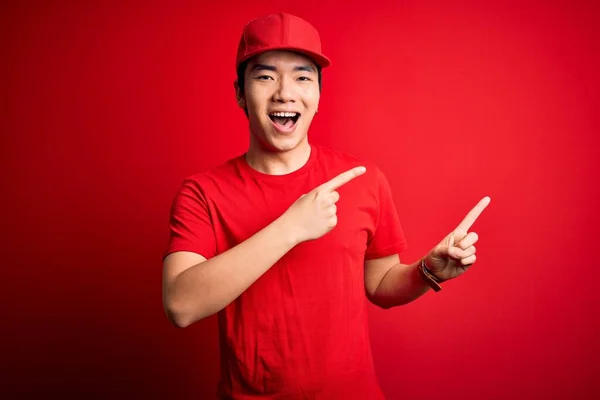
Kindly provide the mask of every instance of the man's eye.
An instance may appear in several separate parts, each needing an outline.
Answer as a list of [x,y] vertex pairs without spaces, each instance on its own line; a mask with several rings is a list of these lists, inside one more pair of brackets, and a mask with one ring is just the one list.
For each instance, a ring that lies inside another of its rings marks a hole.
[[265,80],[272,79],[272,77],[267,75],[264,75],[256,77],[256,79],[261,80]]
[[298,78],[299,80],[304,81],[308,81],[312,80],[310,78],[305,76],[302,76]]

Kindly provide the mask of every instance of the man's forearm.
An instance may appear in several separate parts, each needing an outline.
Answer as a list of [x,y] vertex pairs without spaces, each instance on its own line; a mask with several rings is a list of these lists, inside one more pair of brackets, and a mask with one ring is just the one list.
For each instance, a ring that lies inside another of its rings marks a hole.
[[167,307],[179,326],[185,326],[220,311],[240,295],[282,257],[296,245],[295,239],[290,236],[283,220],[278,219],[240,244],[212,258],[186,270],[179,275],[169,289]]
[[409,265],[405,264],[397,264],[390,268],[378,286],[371,300],[375,304],[383,308],[388,308],[409,303],[426,293],[430,288],[421,277],[417,268],[419,261]]

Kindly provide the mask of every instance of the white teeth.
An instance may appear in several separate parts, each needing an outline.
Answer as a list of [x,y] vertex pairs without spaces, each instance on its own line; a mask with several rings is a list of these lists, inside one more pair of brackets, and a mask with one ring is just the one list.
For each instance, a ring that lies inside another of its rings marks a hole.
[[275,112],[270,114],[270,115],[277,117],[294,117],[298,114],[294,112]]

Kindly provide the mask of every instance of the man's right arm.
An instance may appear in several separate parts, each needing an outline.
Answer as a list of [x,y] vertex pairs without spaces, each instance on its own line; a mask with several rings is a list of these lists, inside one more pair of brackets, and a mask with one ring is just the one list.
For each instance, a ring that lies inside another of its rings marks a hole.
[[167,315],[172,323],[179,327],[186,327],[194,322],[216,313],[233,301],[282,257],[298,243],[288,232],[283,219],[279,218],[247,240],[209,260],[195,253],[179,251],[165,257],[163,272],[163,301]]
[[269,225],[236,246],[208,260],[200,255],[189,252],[174,252],[165,258],[163,268],[163,303],[168,317],[177,327],[184,327],[220,311],[233,301],[291,249],[301,242],[317,239],[332,230],[337,224],[337,209],[335,204],[339,199],[339,194],[336,189],[365,172],[364,167],[357,167],[341,174],[298,199],[286,212]]

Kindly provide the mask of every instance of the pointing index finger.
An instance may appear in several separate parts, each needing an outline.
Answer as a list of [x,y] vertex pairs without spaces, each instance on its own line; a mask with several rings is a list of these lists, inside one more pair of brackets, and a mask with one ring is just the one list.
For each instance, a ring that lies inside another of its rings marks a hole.
[[339,175],[327,182],[322,185],[320,188],[329,191],[333,191],[357,177],[365,173],[366,172],[366,168],[362,166],[359,167],[355,167]]
[[489,204],[491,200],[490,197],[486,196],[481,200],[479,202],[467,215],[459,225],[456,230],[462,230],[466,232],[469,230],[483,211]]

